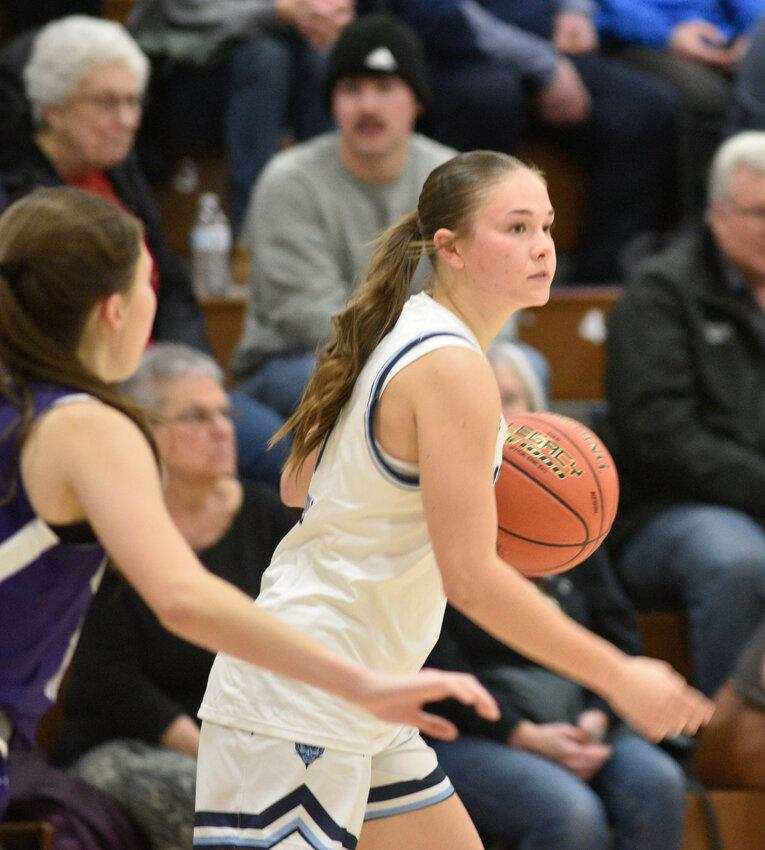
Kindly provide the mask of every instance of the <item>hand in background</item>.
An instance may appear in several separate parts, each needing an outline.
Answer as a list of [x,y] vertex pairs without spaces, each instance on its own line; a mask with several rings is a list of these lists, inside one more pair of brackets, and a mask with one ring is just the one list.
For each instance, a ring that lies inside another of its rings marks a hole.
[[190,755],[196,758],[198,753],[200,730],[196,721],[188,715],[179,715],[166,728],[160,739],[160,743],[167,748]]
[[538,724],[524,720],[515,727],[508,742],[512,746],[541,755],[565,767],[583,781],[589,781],[610,757],[612,752],[611,746],[592,739],[591,735],[583,729],[565,722]]
[[556,48],[563,53],[570,54],[583,54],[595,51],[598,46],[598,37],[596,29],[591,17],[570,11],[562,11],[555,17],[552,36],[552,41]]
[[344,26],[355,17],[355,0],[275,0],[275,10],[281,18],[296,28],[305,39],[314,47],[324,47],[335,40]]
[[589,117],[592,105],[590,95],[571,60],[562,57],[550,84],[537,95],[537,109],[540,117],[544,122],[556,125],[568,125],[582,123]]
[[[684,58],[724,70],[730,70],[733,66],[741,57],[735,58],[733,51],[735,45],[727,46],[724,34],[714,25],[704,20],[690,20],[678,24],[672,31],[668,45],[670,51]],[[738,47],[736,54],[742,49]]]

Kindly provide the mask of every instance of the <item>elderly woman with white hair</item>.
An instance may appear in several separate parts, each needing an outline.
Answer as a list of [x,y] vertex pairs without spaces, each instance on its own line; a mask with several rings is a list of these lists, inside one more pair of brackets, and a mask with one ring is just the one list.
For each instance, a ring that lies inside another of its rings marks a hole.
[[182,341],[201,348],[207,347],[203,318],[193,294],[187,270],[168,248],[156,204],[133,149],[141,117],[149,70],[148,60],[128,32],[119,23],[80,15],[73,15],[51,22],[33,34],[22,35],[5,48],[0,59],[0,183],[11,202],[38,187],[66,184],[100,195],[135,214],[144,223],[146,242],[155,262],[154,285],[158,295],[158,309],[153,331],[154,338]]
[[[214,655],[168,633],[138,595],[115,572],[107,575],[90,609],[62,699],[64,719],[58,739],[57,761],[69,765],[76,776],[118,800],[141,828],[154,850],[188,850],[192,841],[196,763],[199,728],[196,717]],[[171,517],[208,569],[256,597],[273,549],[294,523],[295,515],[272,491],[237,480],[232,404],[224,389],[221,370],[210,357],[183,344],[158,343],[145,354],[138,371],[125,388],[131,397],[149,409],[156,423],[155,433],[164,468],[164,495]]]
[[[149,71],[148,60],[128,31],[117,22],[81,15],[71,15],[51,22],[36,32],[18,37],[0,52],[0,194],[10,203],[38,187],[67,184],[101,196],[134,214],[144,224],[146,245],[154,261],[152,284],[157,294],[157,309],[153,329],[153,340],[182,342],[208,352],[209,348],[202,313],[193,293],[188,267],[169,251],[159,212],[134,150],[135,137],[140,124]],[[277,486],[286,446],[267,452],[267,440],[281,425],[284,419],[265,405],[238,393],[234,399],[241,416],[237,429],[240,469],[245,477]]]

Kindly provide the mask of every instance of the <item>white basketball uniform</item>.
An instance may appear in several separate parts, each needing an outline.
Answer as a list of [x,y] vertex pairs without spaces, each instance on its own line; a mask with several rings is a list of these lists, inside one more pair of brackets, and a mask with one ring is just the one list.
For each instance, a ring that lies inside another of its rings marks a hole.
[[[439,636],[446,602],[423,511],[417,466],[389,458],[373,437],[378,400],[390,380],[404,367],[437,348],[458,346],[481,351],[473,332],[454,314],[421,292],[408,300],[397,323],[371,354],[319,455],[302,518],[277,547],[256,604],[340,654],[379,672],[412,673],[419,670]],[[434,804],[454,792],[431,752],[413,728],[389,724],[332,694],[220,654],[215,660],[199,715],[204,721],[197,789],[195,846],[310,848],[324,850],[354,847],[363,818],[379,817]],[[493,475],[499,470],[504,430],[500,423]]]

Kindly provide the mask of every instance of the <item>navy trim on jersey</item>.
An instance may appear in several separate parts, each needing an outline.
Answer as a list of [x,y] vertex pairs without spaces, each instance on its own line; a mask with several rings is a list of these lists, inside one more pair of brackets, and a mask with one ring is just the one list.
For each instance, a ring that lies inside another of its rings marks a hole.
[[455,332],[443,331],[435,331],[421,336],[411,341],[389,358],[378,374],[372,386],[366,412],[365,431],[371,456],[376,465],[383,475],[394,483],[408,489],[417,489],[420,483],[419,475],[412,475],[404,473],[394,468],[386,461],[377,444],[374,437],[374,420],[382,388],[388,375],[398,361],[411,350],[423,342],[434,337],[445,336],[455,337],[467,341],[473,348],[474,344],[468,337]]

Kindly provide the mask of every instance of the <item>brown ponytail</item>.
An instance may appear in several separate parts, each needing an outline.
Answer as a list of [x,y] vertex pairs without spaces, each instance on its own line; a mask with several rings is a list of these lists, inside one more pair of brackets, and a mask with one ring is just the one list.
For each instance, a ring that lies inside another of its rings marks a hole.
[[[10,206],[0,218],[0,395],[18,410],[17,446],[19,450],[35,414],[29,385],[35,382],[51,383],[89,394],[122,411],[139,426],[156,455],[154,438],[143,410],[123,395],[116,386],[104,382],[85,367],[76,353],[88,317],[97,303],[115,292],[127,292],[131,286],[140,250],[142,227],[138,220],[104,200],[68,187],[36,190]],[[15,490],[15,480],[10,480],[0,494],[0,505],[9,499]],[[8,434],[0,434],[0,440],[8,439]]]
[[510,172],[522,169],[529,170],[543,179],[541,173],[511,156],[491,151],[473,151],[456,156],[434,169],[426,180],[419,198],[418,208],[382,234],[367,271],[365,281],[351,297],[345,310],[333,319],[335,337],[319,355],[317,365],[307,385],[298,409],[272,438],[272,444],[293,430],[293,442],[288,464],[298,470],[310,452],[319,445],[332,426],[349,397],[360,372],[372,352],[398,319],[409,295],[412,281],[423,252],[435,266],[433,238],[439,228],[448,228],[456,234],[465,235],[470,232],[474,213],[489,190]]
[[294,430],[293,445],[289,460],[297,469],[313,449],[320,444],[349,398],[357,378],[371,353],[396,322],[410,292],[412,281],[424,247],[417,213],[412,211],[380,236],[377,247],[370,261],[365,281],[351,296],[344,311],[333,318],[334,338],[319,354],[317,365],[306,387],[298,409],[271,439],[275,442]]

